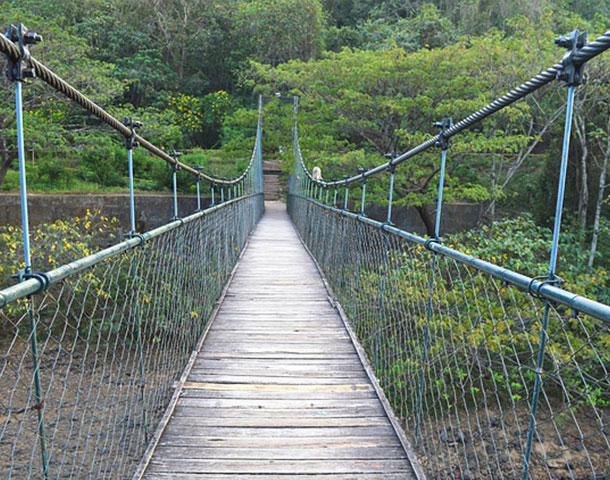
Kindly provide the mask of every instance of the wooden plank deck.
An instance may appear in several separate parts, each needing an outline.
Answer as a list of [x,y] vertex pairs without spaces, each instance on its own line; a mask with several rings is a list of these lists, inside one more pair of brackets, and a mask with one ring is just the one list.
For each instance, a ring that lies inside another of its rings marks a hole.
[[364,368],[341,318],[330,302],[322,279],[296,234],[282,204],[270,202],[234,275],[223,302],[201,349],[192,366],[170,419],[160,438],[143,477],[149,479],[285,478],[303,475],[319,478],[406,479],[416,478],[411,464]]

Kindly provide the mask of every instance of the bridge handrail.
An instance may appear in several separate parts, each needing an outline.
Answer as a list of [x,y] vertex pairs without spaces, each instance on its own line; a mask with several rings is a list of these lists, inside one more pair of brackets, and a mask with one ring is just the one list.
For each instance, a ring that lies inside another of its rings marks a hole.
[[[113,257],[138,246],[147,241],[183,226],[229,205],[264,194],[260,192],[245,195],[208,208],[178,220],[172,221],[166,224],[95,253],[46,272],[49,280],[49,285],[55,284],[77,273],[94,266],[109,258]],[[41,284],[37,279],[32,278],[4,289],[0,291],[0,309],[8,304],[36,293],[40,290]]]
[[[512,104],[531,93],[557,79],[557,74],[564,68],[561,62],[553,65],[512,90],[456,123],[445,131],[443,135],[438,134],[385,163],[348,178],[330,181],[316,180],[302,162],[303,169],[309,180],[315,184],[324,188],[343,186],[365,179],[399,164],[437,145],[443,138],[446,140],[476,124],[500,110]],[[582,65],[610,48],[610,32],[609,30],[595,40],[587,44],[574,54],[572,61],[578,65]]]
[[610,324],[610,306],[598,302],[573,293],[543,281],[494,264],[436,242],[432,242],[423,237],[369,217],[325,204],[300,194],[291,194],[307,200],[320,207],[356,220],[389,233],[396,235],[477,270],[491,275],[503,281],[523,290],[536,292],[540,296],[548,300],[556,302],[576,311],[586,314]]
[[[42,63],[31,56],[24,60],[34,71],[36,75],[47,84],[75,102],[109,126],[121,134],[127,139],[133,139],[152,154],[162,159],[174,167],[192,174],[213,184],[228,186],[237,184],[245,178],[252,167],[254,162],[254,154],[244,171],[238,176],[232,179],[223,179],[213,175],[206,174],[192,167],[181,162],[137,133],[136,134],[127,126],[84,94],[64,80]],[[15,61],[21,59],[20,47],[4,35],[0,34],[0,52],[6,55]],[[260,113],[260,101],[259,103],[259,115]]]

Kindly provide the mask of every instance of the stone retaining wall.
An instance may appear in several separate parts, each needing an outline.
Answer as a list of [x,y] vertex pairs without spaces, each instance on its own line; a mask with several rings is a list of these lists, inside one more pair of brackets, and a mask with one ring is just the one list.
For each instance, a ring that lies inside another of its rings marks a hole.
[[[34,225],[40,223],[49,223],[59,219],[68,219],[84,215],[87,209],[92,210],[97,209],[102,211],[104,215],[118,218],[124,231],[129,230],[129,198],[127,194],[31,194],[28,199],[30,223]],[[164,224],[173,216],[173,203],[171,194],[137,194],[136,199],[137,228],[139,232],[144,232]],[[443,205],[442,233],[450,233],[471,229],[481,221],[483,206],[479,204],[460,203]],[[20,203],[18,194],[0,194],[0,225],[20,225],[21,221]],[[392,217],[395,224],[400,228],[420,234],[425,234],[425,228],[416,210],[412,208],[394,208]],[[179,196],[179,215],[185,217],[196,210],[196,196]],[[386,207],[369,207],[366,212],[370,217],[382,221],[386,219]],[[202,198],[203,209],[210,204],[210,198]],[[435,205],[427,206],[434,215]]]
[[[122,229],[129,231],[129,196],[125,194],[29,194],[28,199],[28,205],[30,224],[49,223],[59,219],[64,220],[85,215],[87,210],[100,210],[105,216],[119,218]],[[165,224],[173,215],[173,202],[172,195],[154,194],[137,194],[135,201],[137,229],[140,233]],[[16,194],[0,194],[0,225],[21,225],[20,197]],[[183,217],[192,213],[196,208],[196,196],[180,196],[178,203],[179,215]],[[205,208],[210,203],[208,198],[202,198],[202,207]]]

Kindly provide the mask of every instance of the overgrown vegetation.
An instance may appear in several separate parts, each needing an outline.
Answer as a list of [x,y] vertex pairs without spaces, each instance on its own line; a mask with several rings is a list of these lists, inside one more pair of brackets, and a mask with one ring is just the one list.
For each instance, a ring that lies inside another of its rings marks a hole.
[[[458,120],[561,58],[564,52],[553,45],[553,38],[575,28],[588,31],[591,39],[610,26],[610,0],[569,1],[531,0],[486,1],[352,0],[226,0],[220,3],[209,0],[15,0],[0,6],[0,24],[22,22],[46,38],[34,51],[35,56],[120,118],[131,115],[143,121],[142,134],[164,148],[190,152],[182,159],[219,175],[231,176],[246,164],[254,137],[256,95],[265,94],[265,155],[277,157],[288,172],[291,167],[291,106],[271,99],[276,92],[300,95],[300,143],[309,164],[321,166],[324,178],[333,178],[383,162],[387,153],[404,151],[436,132],[431,124],[446,115]],[[525,213],[532,224],[528,239],[540,234],[537,228],[548,227],[553,214],[566,90],[555,82],[454,139],[449,155],[446,200],[484,203],[486,224]],[[31,191],[123,191],[126,186],[126,154],[120,137],[36,80],[27,88],[25,117],[29,183]],[[610,55],[606,54],[587,64],[584,86],[579,87],[568,180],[567,205],[571,231],[579,240],[583,251],[577,266],[593,273],[595,267],[608,268],[608,214],[607,171],[610,160]],[[432,151],[399,166],[396,185],[396,207],[414,207],[431,234],[433,210],[425,207],[435,200],[440,156]],[[0,188],[8,192],[17,189],[12,92],[5,80],[0,102]],[[140,150],[135,153],[136,189],[162,191],[171,187],[169,168]],[[378,178],[369,183],[369,202],[385,205],[388,178]],[[185,174],[178,183],[183,191],[194,191],[192,180]],[[494,238],[493,226],[486,234]]]

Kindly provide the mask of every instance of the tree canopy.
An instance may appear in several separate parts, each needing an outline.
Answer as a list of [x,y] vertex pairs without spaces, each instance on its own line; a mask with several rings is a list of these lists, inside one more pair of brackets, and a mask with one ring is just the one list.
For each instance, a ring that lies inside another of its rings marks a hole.
[[[230,174],[247,161],[255,130],[256,95],[299,94],[301,142],[308,164],[322,167],[324,178],[334,178],[384,162],[386,154],[403,151],[438,132],[431,125],[444,116],[458,120],[561,58],[564,52],[553,44],[553,38],[576,28],[589,31],[590,39],[610,26],[610,0],[453,0],[90,0],[15,0],[0,6],[1,24],[21,22],[44,36],[46,41],[32,50],[35,56],[118,116],[134,115],[145,122],[141,132],[163,147],[185,149],[196,162],[219,174]],[[487,223],[507,215],[528,213],[543,225],[552,215],[566,91],[557,81],[454,139],[448,158],[447,200],[484,203]],[[122,142],[83,111],[37,81],[26,88],[26,147],[34,165],[29,169],[33,190],[121,189],[126,185]],[[574,209],[578,225],[593,237],[607,226],[606,178],[610,152],[608,121],[608,55],[604,55],[587,65],[585,81],[579,91],[567,195],[567,206]],[[431,203],[435,201],[440,155],[433,150],[399,166],[396,185],[398,206],[416,208],[425,224],[431,226]],[[278,156],[286,171],[291,170],[291,114],[287,105],[271,100],[265,106],[265,148],[268,155]],[[2,122],[0,184],[5,191],[16,188],[14,120],[11,89],[5,79],[0,108]],[[141,152],[135,154],[139,189],[165,189],[169,184],[166,170]],[[370,182],[370,201],[384,206],[387,175]],[[114,165],[113,175],[106,175],[108,161]],[[183,189],[194,188],[185,180]]]

